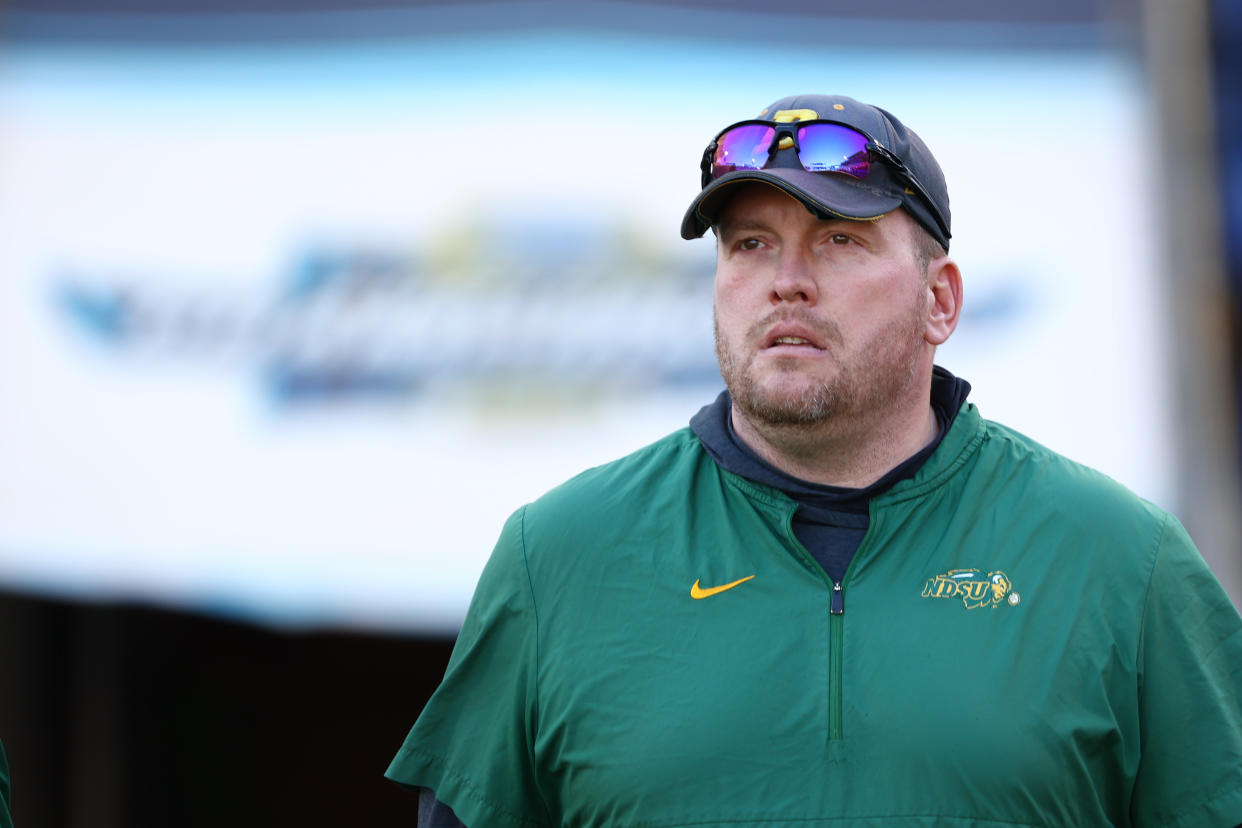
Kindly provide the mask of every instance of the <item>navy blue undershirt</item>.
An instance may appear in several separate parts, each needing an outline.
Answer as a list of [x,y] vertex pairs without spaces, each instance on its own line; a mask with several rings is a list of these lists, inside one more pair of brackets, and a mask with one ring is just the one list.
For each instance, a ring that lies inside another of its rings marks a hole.
[[938,366],[933,369],[931,404],[939,426],[937,435],[927,446],[894,468],[876,482],[864,488],[836,487],[805,481],[783,472],[760,457],[738,437],[731,423],[731,398],[726,390],[715,401],[702,409],[691,419],[690,425],[705,449],[722,468],[746,478],[775,488],[787,494],[799,504],[792,523],[795,536],[820,564],[835,583],[841,581],[869,526],[869,501],[899,481],[913,476],[940,443],[970,391],[970,384]]

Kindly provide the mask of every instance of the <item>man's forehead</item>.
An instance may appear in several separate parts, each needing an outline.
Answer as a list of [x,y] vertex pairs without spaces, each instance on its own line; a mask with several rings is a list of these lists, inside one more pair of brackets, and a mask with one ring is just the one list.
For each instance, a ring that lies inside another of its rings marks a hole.
[[767,218],[776,216],[787,210],[796,215],[807,214],[810,218],[825,224],[869,224],[877,222],[889,214],[867,219],[850,219],[843,217],[822,214],[813,210],[803,202],[777,187],[762,182],[749,182],[736,185],[736,192],[732,193],[718,211],[718,219],[713,228],[719,232],[739,227],[763,225]]
[[735,223],[748,217],[755,217],[761,213],[776,210],[799,208],[806,209],[806,205],[788,193],[773,185],[763,182],[752,181],[734,185],[718,210],[719,223]]

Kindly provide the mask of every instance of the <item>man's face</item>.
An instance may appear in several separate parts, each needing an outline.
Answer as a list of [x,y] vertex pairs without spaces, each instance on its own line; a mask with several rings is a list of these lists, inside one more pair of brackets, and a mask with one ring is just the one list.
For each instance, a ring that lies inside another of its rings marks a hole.
[[722,210],[717,226],[717,264],[714,300],[717,353],[723,377],[739,411],[754,425],[812,425],[843,416],[859,423],[883,414],[911,394],[923,363],[929,371],[933,348],[925,338],[931,299],[925,271],[914,252],[914,223],[901,209],[874,221],[819,220],[797,201],[771,186],[751,184],[742,186]]

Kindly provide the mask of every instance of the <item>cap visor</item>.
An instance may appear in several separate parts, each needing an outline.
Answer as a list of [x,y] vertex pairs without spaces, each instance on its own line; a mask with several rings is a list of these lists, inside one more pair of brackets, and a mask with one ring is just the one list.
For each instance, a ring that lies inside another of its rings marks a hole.
[[715,222],[722,207],[735,193],[736,185],[754,182],[764,183],[781,190],[814,210],[849,220],[870,220],[890,212],[903,204],[900,196],[870,187],[865,183],[844,174],[814,173],[801,169],[775,167],[762,170],[746,170],[729,173],[705,187],[691,204],[683,219],[680,233],[685,240],[701,237]]

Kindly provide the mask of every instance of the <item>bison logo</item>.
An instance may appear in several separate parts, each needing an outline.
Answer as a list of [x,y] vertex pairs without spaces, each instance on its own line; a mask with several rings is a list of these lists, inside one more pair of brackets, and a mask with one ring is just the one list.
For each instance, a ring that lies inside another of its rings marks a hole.
[[1002,570],[985,573],[977,569],[955,569],[927,580],[922,591],[922,597],[947,598],[960,597],[967,609],[986,607],[994,607],[1002,603],[1017,605],[1021,599],[1015,591],[1011,580]]

